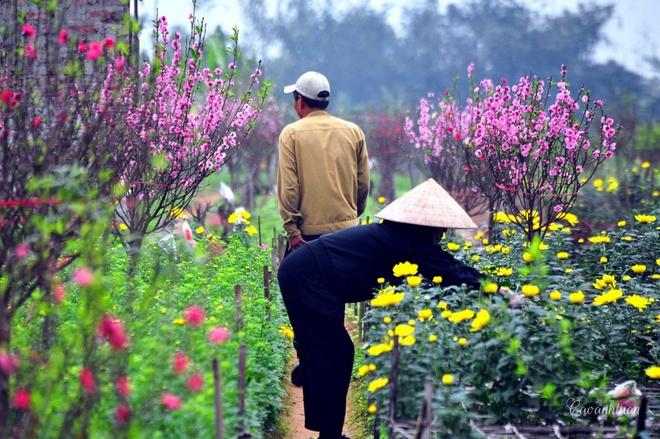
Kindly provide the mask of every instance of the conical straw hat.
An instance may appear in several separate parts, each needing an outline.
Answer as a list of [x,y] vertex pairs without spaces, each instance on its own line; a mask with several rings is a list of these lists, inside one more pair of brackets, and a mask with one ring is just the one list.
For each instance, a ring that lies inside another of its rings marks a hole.
[[459,204],[433,179],[428,179],[391,203],[375,215],[381,219],[401,223],[446,228],[477,228],[477,226]]

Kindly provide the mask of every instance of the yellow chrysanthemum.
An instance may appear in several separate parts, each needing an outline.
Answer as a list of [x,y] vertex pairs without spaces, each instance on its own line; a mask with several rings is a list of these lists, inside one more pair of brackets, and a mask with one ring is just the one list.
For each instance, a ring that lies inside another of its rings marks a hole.
[[122,232],[128,230],[128,226],[126,224],[122,223],[121,222],[118,226],[119,231]]
[[245,229],[245,231],[249,236],[253,236],[257,234],[258,232],[257,228],[251,225]]
[[173,320],[173,323],[177,325],[184,325],[186,323],[185,319],[181,318],[178,318]]
[[411,263],[407,261],[400,263],[396,264],[393,268],[393,273],[395,277],[413,276],[417,274],[418,270],[418,265]]
[[241,209],[242,210],[237,210],[231,214],[229,216],[227,220],[228,224],[248,224],[251,217],[250,213],[246,211]]
[[634,241],[634,238],[632,236],[626,235],[627,236],[622,236],[620,239],[623,241],[630,242]]
[[527,297],[533,297],[539,294],[540,290],[538,286],[531,284],[526,284],[522,286],[522,294]]
[[641,296],[637,294],[632,295],[625,298],[625,302],[634,307],[638,309],[639,312],[643,312],[646,307],[651,303],[652,303],[652,299],[647,297]]
[[415,328],[412,326],[404,324],[400,324],[395,327],[394,334],[400,337],[405,337],[410,335],[414,333]]
[[608,177],[606,191],[609,192],[615,192],[617,191],[619,187],[619,183],[617,179],[613,177]]
[[443,312],[442,310],[441,317],[442,317],[446,319],[449,319],[453,313],[450,310],[446,309]]
[[440,284],[443,280],[442,276],[437,275],[439,276],[435,276],[432,278],[432,282],[435,284]]
[[386,377],[382,377],[374,380],[369,383],[368,387],[368,391],[372,393],[373,393],[384,387],[388,385],[389,381],[390,380]]
[[655,273],[651,275],[651,279],[656,280],[660,280],[660,273]]
[[359,377],[363,377],[369,373],[369,366],[367,365],[363,365],[359,367],[358,371],[358,375]]
[[599,261],[602,265],[603,264],[608,262],[608,258],[604,256],[602,256]]
[[569,253],[564,251],[560,252],[559,251],[556,255],[557,259],[561,260],[565,260],[569,258]]
[[574,269],[569,267],[565,269],[564,272],[566,273],[570,273],[574,271]]
[[401,292],[396,292],[392,287],[388,287],[380,292],[375,298],[370,301],[371,305],[375,307],[386,307],[398,304],[404,299],[405,293]]
[[463,337],[462,337],[458,339],[457,343],[461,346],[463,347],[467,345],[468,343],[467,339]]
[[650,168],[651,165],[649,161],[645,161],[641,163],[641,167],[642,169],[646,169]]
[[593,303],[598,306],[608,304],[614,302],[622,297],[623,293],[620,289],[612,289],[605,293],[599,295],[595,297]]
[[443,384],[446,385],[450,385],[454,383],[454,376],[451,374],[444,374],[441,379]]
[[406,279],[407,282],[409,286],[413,287],[417,287],[421,284],[422,280],[423,279],[419,276],[408,276]]
[[631,280],[632,279],[631,276],[627,275],[623,275],[622,277],[622,281],[627,282]]
[[385,279],[384,277],[381,277],[377,278],[377,283],[381,284],[384,283],[385,283]]
[[446,302],[442,301],[440,301],[437,306],[437,308],[444,310],[448,310],[447,309],[448,306]]
[[430,309],[423,309],[418,312],[418,317],[420,321],[428,321],[432,319],[433,317],[433,311]]
[[464,249],[466,249],[466,250],[472,247],[473,245],[474,244],[470,241],[466,241],[464,244]]
[[572,226],[576,226],[579,222],[578,216],[574,214],[569,212],[560,212],[557,216],[557,220],[562,220],[567,222]]
[[483,290],[485,293],[492,294],[497,292],[499,288],[498,283],[488,282],[483,285]]
[[391,351],[393,347],[392,344],[386,343],[381,343],[373,346],[372,346],[366,350],[369,356],[378,356],[384,353],[389,352]]
[[175,218],[179,219],[184,217],[184,211],[182,208],[178,207],[173,207],[170,211],[170,215]]
[[472,319],[475,315],[474,311],[473,311],[469,309],[466,309],[459,311],[451,313],[451,315],[447,319],[453,323],[458,324],[464,321]]
[[634,216],[635,220],[640,223],[648,224],[656,221],[656,217],[653,215],[641,214],[637,214],[635,215]]
[[569,296],[569,300],[570,302],[575,304],[579,304],[584,302],[585,298],[584,292],[580,291],[572,292]]
[[383,322],[386,324],[390,324],[392,322],[392,318],[389,316],[387,316],[383,318]]
[[481,240],[483,238],[484,234],[484,232],[483,231],[479,231],[476,235],[475,233],[474,239],[477,240]]
[[593,236],[588,238],[589,242],[595,244],[610,243],[611,241],[610,237],[605,235],[599,235],[597,236]]
[[280,331],[281,334],[290,339],[292,339],[294,338],[294,334],[293,330],[285,326],[282,326],[279,331]]
[[531,253],[527,252],[523,252],[522,258],[525,262],[529,263],[534,261],[534,257]]
[[626,226],[626,222],[625,220],[621,220],[617,222],[617,226],[620,227],[624,227]]
[[416,340],[415,336],[414,335],[410,335],[400,339],[399,344],[403,346],[411,346],[415,344]]
[[439,337],[435,334],[430,334],[429,337],[429,342],[433,343],[437,342],[438,338]]
[[471,324],[471,331],[476,332],[482,329],[487,325],[490,320],[490,315],[487,309],[481,309],[477,314]]
[[380,204],[384,204],[386,202],[386,198],[384,196],[380,196],[377,198],[377,202]]
[[368,410],[367,408],[369,414],[375,414],[377,411],[377,406],[375,404],[371,404],[370,406],[369,404]]
[[557,301],[561,299],[562,295],[560,291],[558,290],[553,290],[550,294],[549,296],[551,300]]
[[447,242],[447,249],[450,251],[457,251],[460,249],[460,245],[458,244],[453,242],[449,242],[448,244]]
[[601,277],[602,282],[606,284],[607,285],[614,286],[616,283],[616,279],[614,275],[607,274],[603,274]]
[[510,267],[498,267],[496,270],[495,274],[498,276],[503,277],[508,277],[512,275],[514,270]]
[[631,265],[631,270],[636,274],[643,274],[646,270],[646,265],[642,264],[636,264],[632,266]]
[[653,379],[660,379],[660,366],[655,365],[657,366],[652,366],[648,368],[645,370],[645,374],[649,377]]
[[502,254],[507,255],[510,253],[510,247],[508,246],[503,246],[500,251]]
[[480,255],[476,254],[475,254],[471,256],[471,260],[474,262],[478,262],[480,259]]
[[201,226],[198,226],[195,230],[196,233],[200,235],[204,233],[205,232],[205,228],[204,227],[200,225]]

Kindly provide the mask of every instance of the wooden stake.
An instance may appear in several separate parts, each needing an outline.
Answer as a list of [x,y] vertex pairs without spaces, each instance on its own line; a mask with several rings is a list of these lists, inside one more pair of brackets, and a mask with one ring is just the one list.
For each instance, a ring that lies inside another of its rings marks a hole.
[[222,397],[222,393],[221,372],[219,367],[217,358],[213,358],[212,365],[215,389],[214,395],[215,411],[215,439],[223,439],[223,418]]

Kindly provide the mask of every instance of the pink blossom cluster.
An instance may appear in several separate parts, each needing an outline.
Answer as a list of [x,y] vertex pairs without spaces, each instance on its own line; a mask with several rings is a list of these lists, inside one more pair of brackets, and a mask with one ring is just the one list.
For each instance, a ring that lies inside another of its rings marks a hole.
[[[242,133],[258,115],[259,111],[253,99],[242,100],[234,97],[229,90],[236,85],[232,75],[223,75],[223,69],[200,68],[203,54],[203,34],[193,33],[186,45],[178,31],[170,38],[166,17],[162,17],[158,20],[160,43],[158,50],[159,70],[153,70],[151,64],[145,63],[137,75],[138,81],[127,81],[121,92],[124,104],[130,108],[126,122],[128,128],[127,139],[129,165],[134,160],[131,151],[147,147],[153,155],[162,155],[168,161],[168,171],[174,178],[195,168],[202,173],[221,169],[228,153],[238,145]],[[253,84],[258,84],[261,70],[257,69],[252,76]],[[111,65],[109,75],[118,68]],[[128,77],[130,70],[124,73]]]

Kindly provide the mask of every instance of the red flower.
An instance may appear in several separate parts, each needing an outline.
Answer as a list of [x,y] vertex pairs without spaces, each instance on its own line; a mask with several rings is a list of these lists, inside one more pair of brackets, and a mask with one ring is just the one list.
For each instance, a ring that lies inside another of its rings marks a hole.
[[181,407],[182,403],[180,398],[174,394],[167,392],[162,393],[160,398],[162,405],[171,410],[177,410]]
[[83,53],[87,52],[89,49],[88,45],[84,42],[82,42],[78,44],[78,52]]
[[20,358],[16,355],[11,354],[3,351],[4,352],[0,352],[0,370],[7,376],[11,375],[17,371],[20,365]]
[[189,326],[196,327],[200,326],[204,323],[205,317],[205,311],[199,305],[193,305],[189,307],[184,311],[184,317]]
[[178,351],[174,354],[172,366],[174,371],[178,376],[186,372],[188,368],[190,363],[190,359],[183,351]]
[[59,304],[62,303],[65,297],[65,290],[64,286],[60,283],[58,282],[55,286],[53,290],[52,296],[54,301]]
[[187,380],[186,385],[190,391],[195,392],[200,392],[202,389],[204,385],[204,380],[202,375],[200,374],[192,374]]
[[117,393],[121,396],[127,398],[130,396],[131,392],[130,384],[127,376],[120,376],[117,378],[116,385]]
[[117,318],[110,316],[105,316],[100,323],[97,332],[98,336],[106,340],[112,347],[113,351],[118,351],[127,348],[129,344],[129,339],[125,332],[122,321]]
[[33,127],[37,128],[41,126],[42,120],[40,116],[35,116],[33,120]]
[[122,71],[125,64],[125,58],[122,56],[116,57],[114,65],[117,70],[118,71]]
[[115,411],[115,420],[119,425],[123,425],[127,423],[130,417],[131,413],[130,409],[127,405],[122,403],[118,405]]
[[25,45],[24,50],[24,55],[29,58],[36,59],[37,53],[36,55],[36,50],[34,45],[29,43]]
[[61,29],[58,36],[58,43],[59,45],[63,45],[67,43],[68,41],[68,30],[64,29]]
[[115,47],[116,43],[115,39],[112,37],[109,36],[105,38],[103,42],[103,47],[106,48],[111,48]]
[[0,96],[1,101],[6,104],[9,103],[9,102],[13,96],[13,92],[12,92],[8,90],[3,90],[1,95]]
[[31,403],[31,397],[29,392],[26,388],[18,389],[13,399],[12,404],[13,407],[18,410],[29,410]]
[[103,52],[103,47],[99,42],[95,41],[93,41],[90,45],[86,55],[88,59],[93,61],[97,59],[102,56]]
[[92,394],[96,392],[97,388],[95,379],[93,375],[92,371],[87,368],[83,368],[80,373],[79,380],[82,387],[86,394]]
[[28,23],[24,23],[22,28],[22,32],[24,36],[31,38],[35,38],[37,31],[35,27]]
[[457,141],[461,141],[462,138],[460,133],[459,132],[455,132],[457,133],[454,133],[454,139]]
[[228,340],[230,335],[229,330],[225,327],[215,327],[209,331],[208,335],[208,339],[211,343],[216,344],[220,344]]

